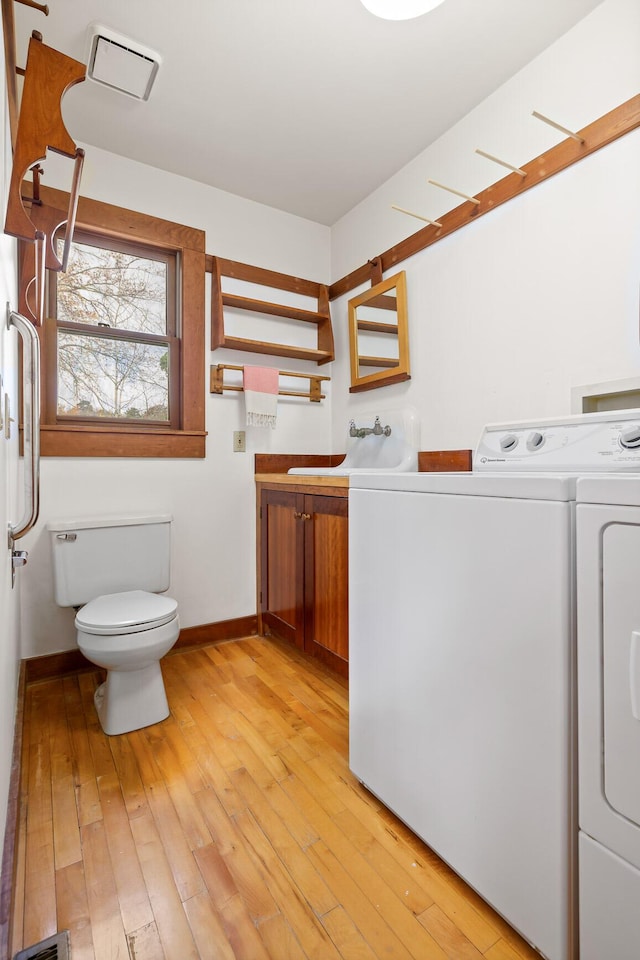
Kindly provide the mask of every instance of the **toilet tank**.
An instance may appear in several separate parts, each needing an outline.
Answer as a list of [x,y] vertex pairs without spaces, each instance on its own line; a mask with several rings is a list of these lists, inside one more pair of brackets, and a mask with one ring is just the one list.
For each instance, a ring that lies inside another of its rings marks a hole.
[[55,602],[61,606],[79,606],[100,595],[139,589],[157,593],[167,590],[170,582],[170,533],[172,517],[168,515],[128,516],[78,519],[51,522],[47,525],[52,547]]

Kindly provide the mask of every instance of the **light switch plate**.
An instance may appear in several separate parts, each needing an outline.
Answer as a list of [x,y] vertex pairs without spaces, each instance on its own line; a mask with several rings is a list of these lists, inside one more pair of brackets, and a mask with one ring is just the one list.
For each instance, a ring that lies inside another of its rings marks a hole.
[[246,452],[246,432],[241,430],[233,432],[233,452]]

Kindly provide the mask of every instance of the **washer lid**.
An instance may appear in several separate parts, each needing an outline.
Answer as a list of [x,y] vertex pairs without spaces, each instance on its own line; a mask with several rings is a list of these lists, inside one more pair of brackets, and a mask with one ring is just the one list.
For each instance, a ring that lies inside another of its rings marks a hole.
[[488,497],[559,501],[567,502],[575,500],[576,477],[571,475],[534,473],[507,473],[441,472],[407,472],[399,473],[351,475],[350,480],[350,497],[360,489],[396,491]]
[[88,633],[101,634],[134,632],[141,629],[151,629],[168,622],[174,618],[177,612],[177,601],[170,597],[150,593],[146,591],[137,590],[101,596],[92,600],[79,610],[75,622],[77,628]]

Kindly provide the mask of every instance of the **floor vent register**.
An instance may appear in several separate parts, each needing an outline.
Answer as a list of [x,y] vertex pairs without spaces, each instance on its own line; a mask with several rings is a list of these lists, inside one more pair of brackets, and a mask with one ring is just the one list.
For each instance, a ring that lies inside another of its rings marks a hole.
[[69,937],[68,931],[64,930],[38,943],[26,948],[15,954],[14,960],[70,960]]

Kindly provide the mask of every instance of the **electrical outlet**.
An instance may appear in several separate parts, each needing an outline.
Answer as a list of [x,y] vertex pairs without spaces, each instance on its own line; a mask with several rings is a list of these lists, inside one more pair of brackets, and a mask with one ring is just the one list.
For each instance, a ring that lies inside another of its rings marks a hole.
[[246,452],[246,432],[242,430],[234,431],[233,436],[233,452]]

